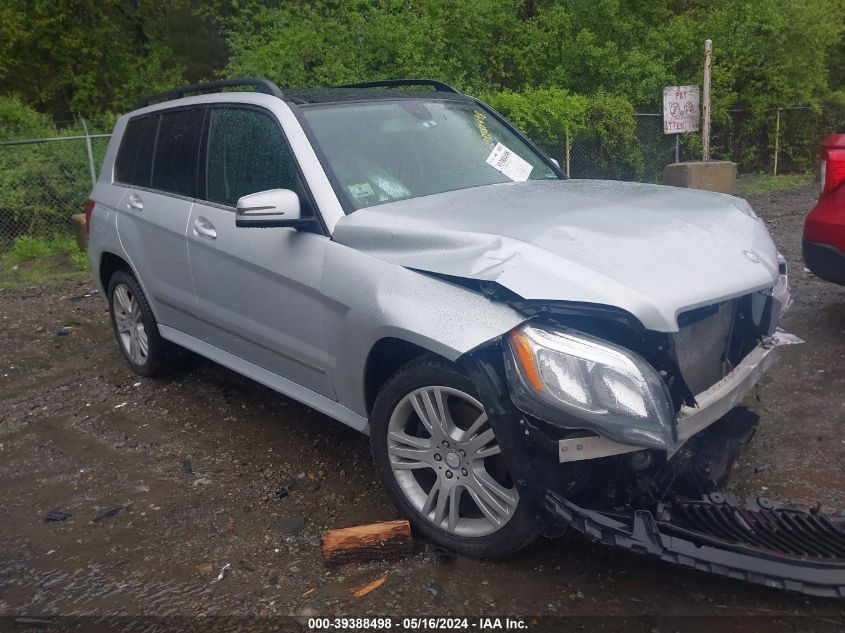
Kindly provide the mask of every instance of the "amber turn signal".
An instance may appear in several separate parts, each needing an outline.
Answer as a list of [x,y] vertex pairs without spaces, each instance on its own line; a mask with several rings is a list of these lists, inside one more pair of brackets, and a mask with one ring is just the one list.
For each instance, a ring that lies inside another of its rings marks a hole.
[[519,331],[513,330],[510,334],[511,342],[514,349],[517,360],[521,367],[523,375],[527,378],[533,388],[538,392],[543,391],[543,384],[536,366],[530,344],[525,335]]

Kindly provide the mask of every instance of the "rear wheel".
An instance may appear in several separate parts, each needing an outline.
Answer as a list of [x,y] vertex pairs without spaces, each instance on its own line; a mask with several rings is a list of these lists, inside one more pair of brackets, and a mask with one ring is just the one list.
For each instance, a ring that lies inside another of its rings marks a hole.
[[182,356],[181,348],[161,337],[149,304],[135,277],[127,271],[118,270],[110,278],[107,292],[113,329],[119,346],[131,368],[140,375],[148,377],[155,377],[173,368]]
[[408,363],[387,382],[376,400],[371,421],[371,441],[374,457],[381,476],[395,504],[414,524],[417,530],[438,544],[471,556],[498,556],[514,552],[534,540],[538,533],[533,511],[523,503],[510,476],[485,409],[472,382],[452,364],[436,356],[426,356]]

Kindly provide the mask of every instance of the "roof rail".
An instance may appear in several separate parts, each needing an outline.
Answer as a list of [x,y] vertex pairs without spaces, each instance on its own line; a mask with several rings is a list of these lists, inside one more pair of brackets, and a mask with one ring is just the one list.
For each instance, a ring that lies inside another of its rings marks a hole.
[[389,79],[385,80],[345,84],[334,86],[336,88],[366,88],[389,87],[416,86],[428,86],[439,92],[446,92],[460,94],[458,90],[451,86],[443,82],[429,79]]
[[230,79],[194,84],[155,94],[141,99],[136,106],[136,109],[150,105],[184,97],[189,93],[198,93],[203,94],[213,92],[219,92],[226,88],[244,86],[253,86],[256,92],[270,95],[280,98],[284,97],[278,86],[270,80],[254,78],[245,78],[243,79]]

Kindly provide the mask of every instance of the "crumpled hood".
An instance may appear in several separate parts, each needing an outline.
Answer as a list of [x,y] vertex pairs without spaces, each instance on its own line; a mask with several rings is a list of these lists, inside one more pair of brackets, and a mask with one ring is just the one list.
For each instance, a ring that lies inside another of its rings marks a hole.
[[772,287],[778,276],[777,251],[763,223],[736,206],[742,202],[729,195],[672,187],[608,181],[571,180],[567,181],[532,181],[490,185],[389,203],[356,211],[338,221],[332,236],[337,242],[410,269],[497,283],[525,299],[583,302],[615,306],[634,314],[648,330],[677,331],[677,315],[686,310]]

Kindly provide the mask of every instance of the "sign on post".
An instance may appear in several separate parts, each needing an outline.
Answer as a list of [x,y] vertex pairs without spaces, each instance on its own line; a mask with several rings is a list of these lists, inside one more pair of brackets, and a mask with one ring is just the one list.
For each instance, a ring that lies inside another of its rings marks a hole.
[[663,118],[665,134],[677,134],[691,132],[698,132],[700,128],[700,90],[698,86],[670,86],[664,88],[663,97]]

